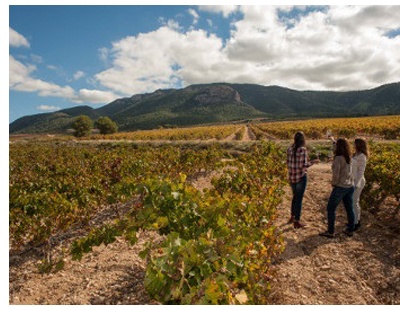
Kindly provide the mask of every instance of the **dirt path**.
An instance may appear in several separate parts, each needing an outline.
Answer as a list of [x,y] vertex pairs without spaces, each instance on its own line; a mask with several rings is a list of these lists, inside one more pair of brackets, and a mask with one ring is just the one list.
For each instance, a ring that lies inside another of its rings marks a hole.
[[256,140],[255,136],[249,127],[250,126],[245,126],[245,130],[243,136],[242,141],[249,141]]
[[238,129],[230,135],[223,139],[221,140],[224,141],[235,141],[236,139],[236,133],[240,131],[241,130],[243,129],[241,128]]
[[331,188],[330,183],[331,173],[330,164],[319,164],[309,168],[307,188],[303,204],[302,220],[309,225],[304,229],[296,230],[290,225],[286,224],[290,214],[290,206],[291,194],[289,186],[286,190],[286,196],[278,211],[278,227],[283,233],[286,245],[286,249],[276,264],[277,278],[272,287],[272,294],[275,304],[400,304],[400,238],[394,222],[392,227],[383,225],[386,220],[367,212],[362,212],[362,229],[351,238],[344,235],[342,231],[346,222],[346,218],[343,206],[338,207],[336,226],[338,237],[334,239],[327,239],[318,235],[322,231],[326,230],[326,207]]
[[254,140],[256,140],[255,136],[249,127],[249,126],[245,125],[247,126],[242,127],[237,130],[232,134],[224,139],[222,140],[225,141],[235,141],[236,139],[236,133],[237,133],[242,130],[244,130],[243,135],[240,141],[246,142]]

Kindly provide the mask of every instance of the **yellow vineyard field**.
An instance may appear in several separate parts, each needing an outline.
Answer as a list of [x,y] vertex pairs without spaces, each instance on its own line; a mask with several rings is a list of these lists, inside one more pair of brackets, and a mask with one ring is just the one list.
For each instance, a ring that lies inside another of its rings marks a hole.
[[101,135],[92,136],[93,139],[102,139],[129,140],[168,140],[172,141],[181,140],[208,140],[213,139],[220,140],[224,139],[238,131],[244,125],[221,125],[217,126],[206,126],[202,127],[180,128],[162,129],[146,130],[142,130],[130,132],[123,132],[105,136]]
[[314,119],[310,120],[285,121],[277,122],[259,123],[252,126],[253,130],[259,138],[263,136],[275,137],[281,139],[291,139],[296,131],[303,131],[308,139],[316,139],[325,138],[329,134],[336,136],[353,137],[357,135],[368,136],[375,136],[387,139],[397,139],[400,135],[400,115],[394,116],[369,117],[351,118]]

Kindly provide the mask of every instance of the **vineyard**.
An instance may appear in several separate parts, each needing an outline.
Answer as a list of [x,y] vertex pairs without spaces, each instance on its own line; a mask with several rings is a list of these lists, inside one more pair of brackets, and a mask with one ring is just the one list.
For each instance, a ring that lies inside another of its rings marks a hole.
[[[100,246],[110,245],[123,238],[132,246],[137,245],[139,236],[149,233],[152,237],[148,239],[139,254],[146,263],[143,284],[149,297],[163,304],[267,304],[272,302],[271,288],[276,278],[275,265],[285,248],[285,240],[279,225],[278,210],[284,201],[286,182],[285,148],[291,141],[260,141],[244,142],[244,137],[256,139],[292,138],[292,131],[303,130],[308,138],[322,139],[328,130],[334,135],[351,137],[363,133],[392,139],[398,137],[400,116],[346,120],[347,128],[340,119],[294,122],[285,122],[219,126],[120,133],[109,137],[93,136],[92,139],[109,139],[113,141],[94,143],[90,141],[52,138],[15,141],[9,145],[9,214],[10,256],[20,256],[35,250],[40,258],[35,264],[39,274],[55,274],[64,268],[68,257],[80,261]],[[365,175],[367,182],[363,204],[372,212],[379,213],[380,208],[388,199],[391,203],[393,217],[398,216],[400,208],[400,143],[370,141],[371,153]],[[314,143],[310,141],[308,147],[311,156],[327,160],[331,154],[330,141]],[[120,143],[113,140],[137,140],[212,140],[211,143],[185,143],[173,145],[158,143]],[[105,210],[111,210],[113,215],[98,224],[97,216]],[[195,186],[197,180],[208,177],[210,184],[202,189]],[[61,241],[62,247],[55,248]],[[79,229],[79,235],[72,234]],[[233,142],[228,144],[227,137]]]
[[368,205],[373,208],[377,208],[383,201],[389,197],[394,198],[397,202],[397,208],[393,209],[393,213],[399,213],[400,209],[400,144],[372,144],[372,154],[369,160],[369,163],[366,168],[365,175],[366,179],[369,181],[366,185],[365,189],[366,195],[364,195],[364,201],[365,205]]
[[[147,289],[152,296],[163,303],[212,303],[265,303],[270,280],[269,267],[271,261],[281,248],[281,240],[273,225],[276,207],[281,201],[285,173],[283,153],[272,144],[252,145],[248,152],[234,158],[226,151],[215,145],[197,150],[172,147],[159,148],[123,146],[83,146],[28,143],[12,145],[10,151],[10,240],[13,248],[23,248],[30,244],[37,245],[44,243],[50,248],[53,239],[77,225],[87,225],[88,235],[74,242],[70,251],[75,259],[79,259],[93,247],[113,242],[117,236],[124,236],[133,244],[137,241],[136,234],[139,230],[153,230],[165,237],[160,244],[150,244],[143,255],[148,261],[145,283]],[[117,208],[120,203],[129,203],[130,211],[104,226],[90,229],[90,220],[102,204],[111,204]],[[213,170],[222,171],[213,181],[214,189],[201,192],[187,182],[187,177]],[[62,259],[47,256],[38,267],[45,272],[62,268]]]
[[[245,125],[241,124],[217,125],[203,126],[184,128],[167,128],[148,130],[141,130],[130,132],[122,132],[108,135],[94,134],[89,137],[78,138],[81,140],[85,140],[134,141],[169,141],[173,142],[188,141],[217,141],[221,142],[230,140],[237,141],[243,140],[244,131],[246,127],[250,130],[251,140],[285,140],[292,139],[296,131],[303,131],[308,139],[314,140],[327,138],[327,134],[349,138],[353,138],[358,135],[372,139],[398,139],[400,136],[400,116],[380,116],[378,117],[346,118],[318,119],[290,121],[284,121],[264,122],[252,121]],[[46,140],[50,138],[65,141],[73,140],[74,136],[60,135],[15,135],[10,137],[12,141],[21,138],[27,139],[30,138]]]
[[94,139],[129,140],[167,140],[171,141],[182,140],[212,140],[210,139],[221,140],[226,138],[229,136],[234,134],[244,127],[241,125],[221,125],[217,126],[210,126],[187,128],[171,128],[167,129],[145,130],[130,132],[118,133],[110,135],[100,135],[91,137]]
[[253,124],[251,128],[259,139],[266,138],[291,139],[297,131],[303,131],[308,139],[319,139],[326,138],[328,133],[338,137],[354,138],[357,135],[373,137],[378,137],[386,139],[397,139],[400,135],[400,116],[385,116],[381,117],[347,118],[323,119],[319,119],[292,121],[273,122]]

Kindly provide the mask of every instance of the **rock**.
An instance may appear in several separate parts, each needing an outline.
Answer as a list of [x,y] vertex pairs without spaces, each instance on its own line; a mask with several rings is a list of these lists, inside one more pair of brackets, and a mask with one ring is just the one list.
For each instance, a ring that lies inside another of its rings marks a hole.
[[195,101],[200,105],[211,105],[219,103],[224,101],[227,102],[240,102],[241,100],[239,93],[229,86],[220,85],[218,86],[211,86],[204,89],[202,93],[198,94],[195,98]]
[[321,270],[329,270],[330,268],[330,266],[328,265],[323,265],[321,268]]
[[95,297],[93,297],[90,302],[90,304],[95,305],[104,305],[105,303],[105,302],[104,298],[97,296]]

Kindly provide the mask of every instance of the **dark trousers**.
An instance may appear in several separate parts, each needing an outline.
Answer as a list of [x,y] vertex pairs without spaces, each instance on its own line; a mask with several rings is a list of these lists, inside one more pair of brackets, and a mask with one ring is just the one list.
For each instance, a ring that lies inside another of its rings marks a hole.
[[307,174],[305,174],[300,180],[299,182],[290,184],[291,186],[293,195],[291,207],[291,214],[296,219],[294,220],[299,221],[301,216],[302,206],[303,197],[306,189],[307,181]]
[[328,225],[328,232],[333,234],[335,229],[335,225],[336,211],[337,207],[342,200],[347,214],[348,224],[348,230],[353,232],[354,228],[355,217],[353,207],[353,201],[354,187],[346,188],[338,187],[334,187],[331,193],[328,203],[327,207]]

